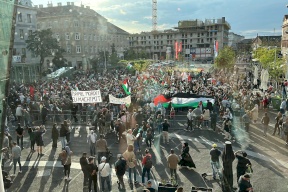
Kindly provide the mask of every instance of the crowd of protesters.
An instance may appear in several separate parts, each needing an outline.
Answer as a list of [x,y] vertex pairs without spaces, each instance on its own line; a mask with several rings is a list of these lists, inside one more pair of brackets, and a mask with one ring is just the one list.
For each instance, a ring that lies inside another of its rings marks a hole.
[[[150,162],[152,156],[149,151],[152,146],[155,135],[163,134],[163,143],[169,143],[169,130],[170,126],[169,119],[173,119],[180,109],[174,109],[170,104],[166,110],[162,105],[155,105],[152,99],[161,94],[189,93],[193,94],[211,96],[211,101],[206,102],[205,107],[201,101],[195,109],[181,108],[182,111],[188,110],[186,131],[197,128],[210,127],[217,132],[223,132],[226,140],[233,140],[232,128],[234,117],[238,116],[248,134],[250,124],[259,121],[263,124],[263,136],[267,136],[267,130],[270,120],[267,114],[271,101],[271,97],[275,90],[271,85],[267,90],[262,92],[253,90],[258,85],[253,85],[251,72],[247,72],[243,79],[237,79],[233,81],[213,78],[211,74],[201,71],[197,74],[168,70],[151,69],[140,74],[130,75],[124,70],[116,70],[103,74],[92,72],[75,72],[74,78],[59,78],[51,81],[39,82],[31,84],[20,84],[12,83],[7,100],[9,106],[7,120],[7,129],[5,138],[9,140],[6,148],[13,154],[14,174],[17,162],[22,173],[20,161],[21,152],[18,148],[23,149],[23,135],[27,132],[31,141],[31,152],[35,152],[34,147],[36,142],[38,155],[42,157],[43,137],[46,131],[45,126],[49,120],[53,122],[52,135],[53,147],[57,148],[57,140],[60,139],[62,150],[60,156],[65,172],[65,179],[70,179],[71,157],[73,153],[68,146],[70,141],[70,124],[82,122],[92,127],[87,137],[87,141],[89,145],[90,157],[86,158],[86,152],[83,156],[81,167],[85,177],[89,183],[89,192],[91,188],[91,184],[97,180],[96,173],[100,171],[102,189],[107,185],[108,190],[111,191],[108,162],[109,154],[105,138],[109,133],[114,132],[118,143],[124,138],[127,143],[127,149],[123,154],[119,154],[115,167],[120,186],[125,187],[123,183],[123,170],[127,165],[129,172],[129,180],[132,184],[132,172],[134,176],[134,182],[137,184],[135,168],[137,159],[134,155],[143,150],[142,143],[146,144],[145,149],[145,154],[143,158],[142,183],[145,183],[146,172],[149,184],[151,167]],[[96,104],[73,104],[70,90],[100,90],[103,102]],[[184,143],[180,160],[172,157],[175,151],[171,151],[171,156],[169,164],[171,171],[171,176],[176,177],[175,171],[177,164],[191,168],[196,167],[191,157],[188,157],[189,151],[188,143]],[[274,136],[277,130],[279,135],[283,132],[287,136],[286,144],[288,144],[288,117],[285,121],[285,113],[288,109],[288,101],[283,99],[276,120]],[[128,79],[132,100],[131,105],[117,105],[109,103],[109,93],[118,98],[127,96],[121,86],[124,79]],[[9,125],[15,125],[17,135],[16,142],[9,143],[12,139],[9,133]],[[91,161],[98,155],[98,166],[95,166]],[[262,108],[265,113],[261,120],[259,113]],[[220,122],[222,126],[215,126]]]

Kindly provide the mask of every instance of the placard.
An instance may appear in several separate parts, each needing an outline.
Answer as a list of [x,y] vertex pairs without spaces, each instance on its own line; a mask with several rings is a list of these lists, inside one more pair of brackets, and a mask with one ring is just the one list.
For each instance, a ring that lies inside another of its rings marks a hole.
[[98,103],[102,102],[102,99],[100,90],[94,90],[92,91],[71,91],[72,99],[73,99],[73,103]]
[[130,95],[124,98],[117,98],[110,94],[109,95],[109,103],[116,104],[131,104],[131,97]]

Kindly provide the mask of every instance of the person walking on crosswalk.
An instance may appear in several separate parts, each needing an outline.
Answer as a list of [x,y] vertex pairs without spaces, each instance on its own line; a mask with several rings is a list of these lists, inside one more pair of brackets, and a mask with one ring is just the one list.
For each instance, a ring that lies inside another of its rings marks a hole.
[[147,179],[150,180],[150,172],[153,165],[152,160],[152,156],[149,152],[149,149],[146,149],[145,152],[145,156],[143,156],[142,165],[143,165],[142,174],[142,183],[145,184],[145,175],[147,172]]
[[126,161],[128,166],[129,176],[129,183],[132,184],[131,172],[133,171],[134,177],[134,183],[137,184],[138,182],[136,178],[136,167],[135,169],[137,162],[136,156],[134,152],[134,148],[133,145],[129,145],[127,148],[127,149],[123,154],[123,156]]
[[170,169],[170,175],[172,179],[174,177],[175,180],[177,180],[177,173],[176,173],[178,162],[179,164],[179,159],[177,155],[175,154],[173,149],[171,149],[170,152],[170,154],[167,159],[168,168]]
[[105,182],[106,182],[108,190],[109,191],[111,191],[111,179],[110,181],[111,174],[110,176],[111,172],[111,169],[109,163],[106,162],[106,157],[104,156],[101,157],[101,162],[98,167],[99,172],[102,191],[105,191]]
[[267,112],[266,111],[263,117],[262,116],[261,122],[263,125],[263,136],[266,137],[267,135],[267,131],[270,120],[270,119]]
[[21,149],[17,144],[16,142],[13,142],[12,153],[13,164],[14,170],[14,174],[10,176],[15,176],[16,169],[16,165],[18,162],[20,170],[19,173],[22,173],[22,168],[20,160],[21,156]]

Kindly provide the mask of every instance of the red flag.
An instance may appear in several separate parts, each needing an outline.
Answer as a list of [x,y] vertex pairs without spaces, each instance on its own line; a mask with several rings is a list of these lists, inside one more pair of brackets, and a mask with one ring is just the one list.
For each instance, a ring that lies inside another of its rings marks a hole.
[[182,42],[180,42],[178,48],[178,52],[182,52]]
[[30,88],[30,95],[32,100],[34,100],[34,94],[35,90],[33,86],[30,86],[29,90]]
[[174,45],[175,54],[175,58],[178,59],[178,42],[176,41]]
[[189,73],[188,77],[188,81],[191,81],[192,79],[191,75]]

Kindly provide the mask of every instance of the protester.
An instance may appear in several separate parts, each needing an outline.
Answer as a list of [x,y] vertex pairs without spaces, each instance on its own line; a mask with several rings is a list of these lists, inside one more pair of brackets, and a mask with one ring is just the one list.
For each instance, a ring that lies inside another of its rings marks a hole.
[[42,127],[37,127],[36,129],[35,136],[35,140],[37,147],[38,156],[43,156],[44,154],[42,152],[44,144],[43,137],[43,136],[46,132],[46,130],[44,126],[40,126]]
[[212,148],[210,151],[210,161],[213,173],[213,179],[216,180],[216,175],[217,173],[220,179],[221,179],[220,167],[219,157],[221,156],[221,152],[218,150],[217,145],[218,144],[214,144],[213,143]]
[[125,186],[123,178],[124,174],[125,174],[127,162],[126,161],[121,154],[118,154],[117,157],[117,161],[115,163],[115,167],[116,175],[118,179],[117,183],[118,185],[119,190],[120,188],[120,186],[122,186],[122,190],[125,190]]
[[137,160],[134,152],[134,148],[133,145],[129,145],[127,148],[127,150],[123,153],[123,157],[126,161],[128,166],[129,178],[129,182],[130,184],[134,183],[132,181],[132,177],[131,174],[133,170],[134,178],[134,182],[136,185],[138,182],[136,178],[136,168]]
[[90,156],[95,156],[96,154],[96,144],[97,136],[95,132],[93,131],[95,130],[91,130],[89,134],[87,136],[87,143],[89,144],[90,152]]
[[106,159],[108,159],[104,156],[101,157],[101,162],[98,167],[100,177],[101,185],[101,190],[104,191],[105,191],[105,180],[107,185],[108,191],[111,191],[111,184],[110,175],[111,171],[110,168],[111,170],[109,163],[106,163]]
[[28,127],[28,132],[30,140],[30,147],[31,151],[29,152],[34,153],[35,151],[35,147],[34,149],[35,143],[35,133],[32,127]]
[[71,162],[71,157],[73,153],[67,145],[65,148],[59,155],[61,159],[61,162],[64,168],[64,175],[65,175],[64,179],[67,180],[71,180],[70,175],[70,171],[72,160]]
[[[88,183],[88,179],[90,175],[89,168],[89,159],[87,157],[87,153],[85,152],[83,152],[82,157],[80,159],[80,163],[81,169],[83,173],[84,179],[83,183],[85,187]],[[94,158],[91,159],[94,160]],[[90,188],[89,191],[91,190]]]
[[243,151],[239,150],[234,153],[235,156],[238,160],[236,170],[237,168],[237,181],[239,181],[240,176],[245,174],[248,167],[249,166],[250,166],[250,169],[252,165],[250,161],[247,157],[247,153]]
[[175,178],[173,179],[177,180],[177,175],[176,170],[177,172],[177,166],[179,162],[179,159],[177,155],[175,154],[173,149],[170,150],[170,154],[167,158],[167,163],[168,167],[170,170],[170,174],[171,178]]
[[[101,157],[106,156],[106,154],[108,150],[107,141],[104,139],[104,135],[101,134],[99,140],[96,141],[97,154],[98,158],[98,163],[99,165],[101,161]],[[106,162],[106,159],[105,160]]]
[[266,137],[267,137],[267,130],[269,125],[270,119],[267,112],[266,111],[263,117],[262,116],[261,122],[263,125],[263,136]]
[[[23,137],[25,132],[23,128],[19,122],[16,130],[17,140],[17,145],[22,147],[21,148],[21,149],[25,149],[23,147]],[[19,143],[19,139],[21,143],[20,145]]]
[[195,164],[194,163],[190,154],[189,153],[189,148],[188,143],[184,142],[186,143],[183,143],[182,148],[182,152],[180,156],[181,156],[181,160],[179,161],[178,166],[179,164],[181,168],[183,167],[187,167],[189,169],[196,168]]
[[22,168],[20,159],[21,157],[21,149],[17,144],[16,142],[13,142],[12,152],[12,156],[13,162],[14,172],[13,172],[14,174],[10,176],[15,176],[16,169],[16,165],[18,162],[19,168],[19,173],[22,173]]
[[238,182],[238,186],[239,190],[237,191],[242,192],[252,192],[253,190],[252,186],[250,182],[250,178],[249,174],[245,174],[241,176]]
[[89,182],[88,186],[89,192],[90,192],[92,188],[92,183],[93,181],[94,191],[96,192],[97,190],[97,178],[98,170],[99,170],[97,166],[97,165],[94,164],[94,156],[93,158],[92,156],[88,158],[88,162],[89,162],[88,166],[88,170],[89,178],[88,176]]
[[142,172],[142,182],[144,185],[145,181],[145,175],[147,172],[147,179],[150,180],[150,172],[153,165],[152,159],[152,155],[150,154],[148,149],[146,149],[145,152],[145,156],[143,156],[142,163],[143,167]]
[[59,132],[57,128],[57,124],[55,123],[54,122],[52,129],[52,136],[51,134],[52,142],[52,148],[57,148],[57,143],[59,136]]
[[169,124],[167,119],[164,119],[164,122],[162,124],[162,133],[163,141],[164,145],[165,143],[169,144],[169,134],[168,129],[170,128],[170,124]]

